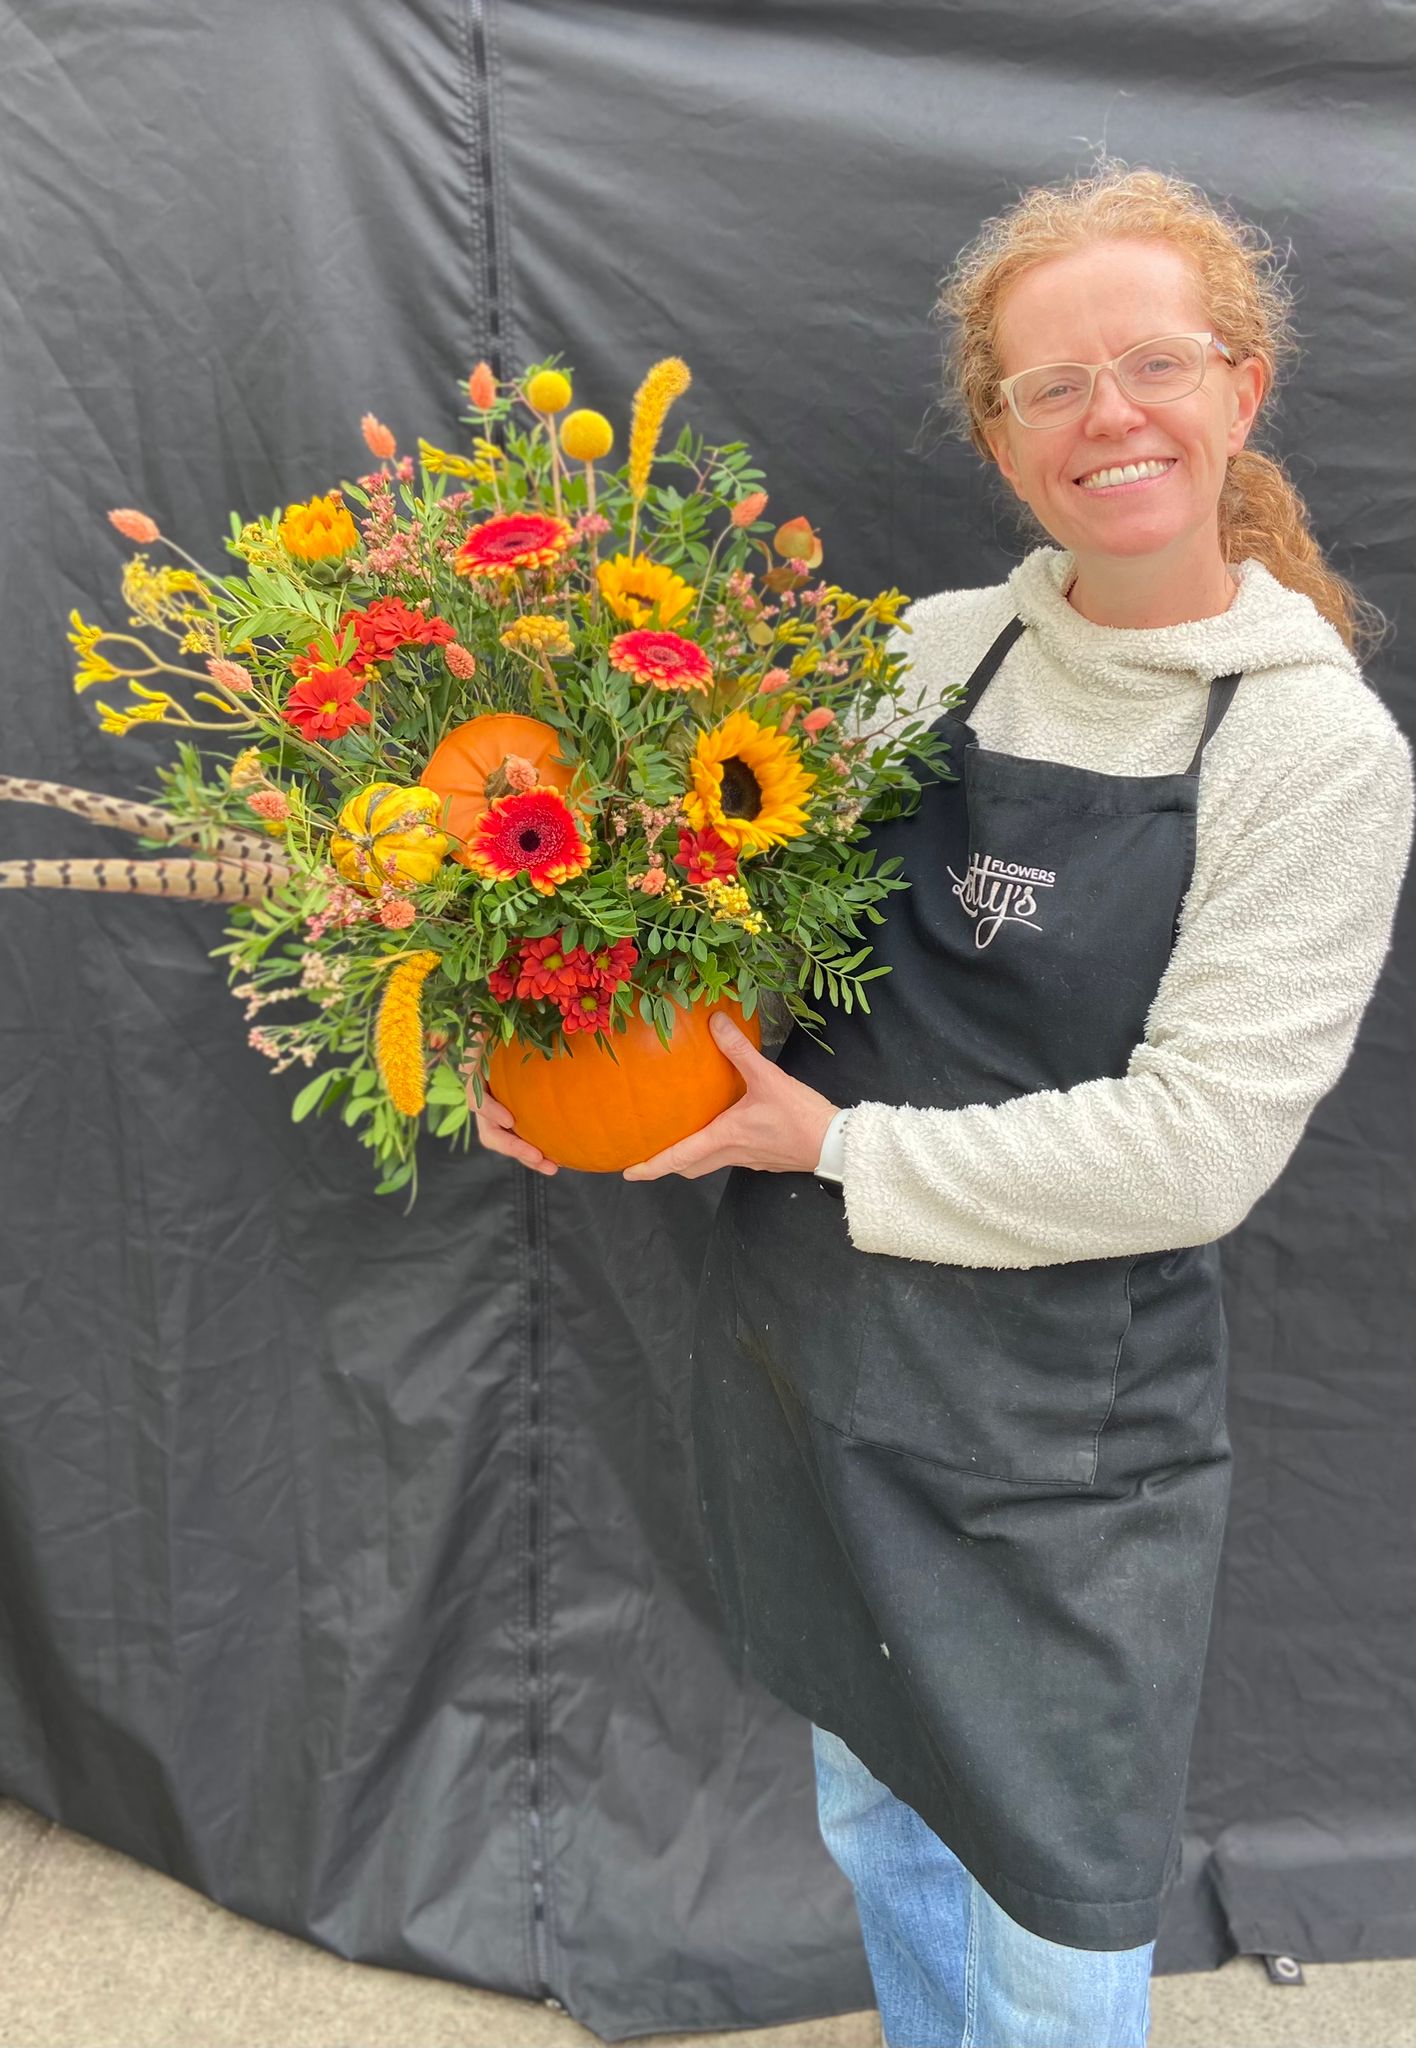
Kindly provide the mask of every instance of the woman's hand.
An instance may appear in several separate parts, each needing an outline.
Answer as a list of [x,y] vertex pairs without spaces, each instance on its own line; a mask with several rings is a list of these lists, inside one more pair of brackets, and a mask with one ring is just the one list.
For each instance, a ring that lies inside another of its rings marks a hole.
[[[480,1105],[476,1100],[469,1073],[467,1084],[468,1101],[475,1121],[479,1142],[484,1149],[511,1157],[531,1169],[547,1174],[555,1174],[559,1169],[557,1163],[550,1160],[537,1148],[516,1134],[513,1116],[509,1109],[491,1094],[484,1081]],[[478,1052],[483,1034],[473,1031],[470,1040],[470,1051]]]
[[625,1180],[650,1180],[672,1172],[693,1179],[729,1166],[739,1165],[766,1171],[814,1171],[826,1130],[838,1106],[815,1090],[781,1072],[722,1011],[711,1018],[710,1026],[720,1050],[736,1065],[748,1085],[745,1095],[701,1130],[624,1171]]

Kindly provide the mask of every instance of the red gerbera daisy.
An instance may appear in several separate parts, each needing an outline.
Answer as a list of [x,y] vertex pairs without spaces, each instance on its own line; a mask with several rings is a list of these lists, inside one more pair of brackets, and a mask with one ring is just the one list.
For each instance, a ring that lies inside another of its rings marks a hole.
[[553,565],[574,541],[573,527],[564,519],[530,510],[492,517],[471,529],[450,561],[454,572],[465,576],[504,578],[523,570]]
[[487,881],[515,880],[524,870],[538,893],[550,895],[559,884],[587,870],[591,857],[576,817],[553,786],[538,786],[530,790],[508,794],[495,800],[481,816],[464,852],[467,863]]
[[728,879],[737,873],[736,849],[720,836],[714,828],[710,826],[700,831],[680,830],[677,850],[673,857],[674,863],[684,868],[688,882],[697,886],[707,879]]
[[614,667],[661,690],[692,689],[706,692],[713,680],[711,664],[703,648],[671,631],[637,628],[619,635],[609,644],[609,660]]
[[281,714],[308,739],[331,739],[340,737],[356,725],[370,724],[370,712],[355,699],[368,680],[367,672],[349,667],[320,667],[307,662],[304,673],[287,694]]
[[445,645],[456,639],[456,629],[447,621],[406,605],[398,598],[388,597],[373,601],[362,610],[347,615],[340,623],[340,630],[352,623],[356,636],[356,649],[350,662],[378,663],[389,659],[403,645]]

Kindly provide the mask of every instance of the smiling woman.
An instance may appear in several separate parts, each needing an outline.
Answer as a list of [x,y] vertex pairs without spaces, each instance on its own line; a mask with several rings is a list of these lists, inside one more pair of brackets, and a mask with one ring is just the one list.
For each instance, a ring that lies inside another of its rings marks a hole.
[[[887,2041],[1020,2048],[1140,2048],[1160,1900],[1176,1873],[1183,1788],[1229,1492],[1219,1243],[1273,1183],[1344,1066],[1387,950],[1414,819],[1411,748],[1353,659],[1371,614],[1322,558],[1283,470],[1247,445],[1290,343],[1282,278],[1261,235],[1176,177],[1111,166],[1068,187],[1031,191],[960,256],[941,302],[966,429],[1045,537],[1002,584],[924,597],[903,614],[913,693],[899,718],[934,709],[956,773],[864,842],[909,880],[878,931],[870,1012],[833,1015],[823,1043],[794,1031],[775,1065],[741,1042],[724,1042],[747,1085],[740,1103],[630,1176],[732,1167],[707,1251],[694,1334],[693,1424],[710,1564],[737,1653],[770,1690],[813,1722],[821,1832],[855,1890]],[[715,785],[728,826],[739,783]]]

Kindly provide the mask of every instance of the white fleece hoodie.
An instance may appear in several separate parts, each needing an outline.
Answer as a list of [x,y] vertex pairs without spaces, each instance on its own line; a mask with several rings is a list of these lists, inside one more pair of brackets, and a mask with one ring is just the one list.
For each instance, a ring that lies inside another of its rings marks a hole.
[[[1387,951],[1413,830],[1412,749],[1336,633],[1306,597],[1285,588],[1254,559],[1238,567],[1239,591],[1224,615],[1157,629],[1109,629],[1082,619],[1063,596],[1074,566],[1070,552],[1038,547],[999,586],[939,593],[911,604],[893,644],[909,655],[910,698],[898,724],[956,695],[995,636],[1016,612],[1029,627],[986,689],[970,721],[983,748],[1123,775],[1183,773],[1201,733],[1211,679],[1241,669],[1244,677],[1204,756],[1198,799],[1196,864],[1176,944],[1124,1076],[953,1110],[861,1102],[843,1116],[842,1187],[850,1240],[864,1251],[971,1267],[1018,1268],[1204,1244],[1234,1228],[1284,1169],[1315,1106],[1340,1077]],[[888,1002],[888,978],[872,989],[872,1003]]]

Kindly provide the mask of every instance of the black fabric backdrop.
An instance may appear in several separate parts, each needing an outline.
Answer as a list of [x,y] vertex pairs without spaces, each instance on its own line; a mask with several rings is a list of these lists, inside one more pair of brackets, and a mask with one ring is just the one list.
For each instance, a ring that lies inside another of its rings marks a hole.
[[[0,900],[4,1236],[0,1259],[0,1790],[263,1921],[352,1956],[559,2002],[603,2036],[787,2021],[871,2002],[852,1906],[816,1835],[806,1728],[727,1665],[699,1550],[686,1413],[686,1324],[718,1180],[633,1185],[430,1151],[416,1210],[373,1196],[367,1158],[340,1124],[287,1121],[302,1070],[271,1081],[209,949],[221,912],[131,900],[10,894]],[[150,780],[171,736],[107,740],[70,686],[67,611],[123,625],[110,505],[144,506],[201,558],[223,566],[227,507],[260,512],[367,468],[358,415],[454,444],[458,379],[482,355],[503,372],[563,349],[582,401],[620,421],[649,362],[682,352],[696,378],[676,417],[755,447],[780,517],[801,511],[825,530],[828,574],[863,592],[995,582],[1021,549],[997,489],[930,413],[938,355],[932,288],[958,246],[1025,184],[1083,166],[1095,145],[1192,176],[1291,243],[1306,356],[1273,429],[1336,560],[1398,621],[1413,530],[1409,305],[1398,260],[1413,213],[1408,10],[1222,0],[1028,0],[407,4],[34,0],[0,15],[3,769],[123,792]],[[1159,1969],[1208,1968],[1238,1948],[1334,1959],[1416,1953],[1410,1581],[1413,1011],[1409,914],[1351,1062],[1279,1183],[1225,1244],[1236,1490],[1191,1783],[1185,1867],[1159,1942]],[[0,806],[3,852],[91,854],[132,844],[53,813]],[[1410,650],[1399,637],[1369,670],[1398,715],[1412,715]]]

